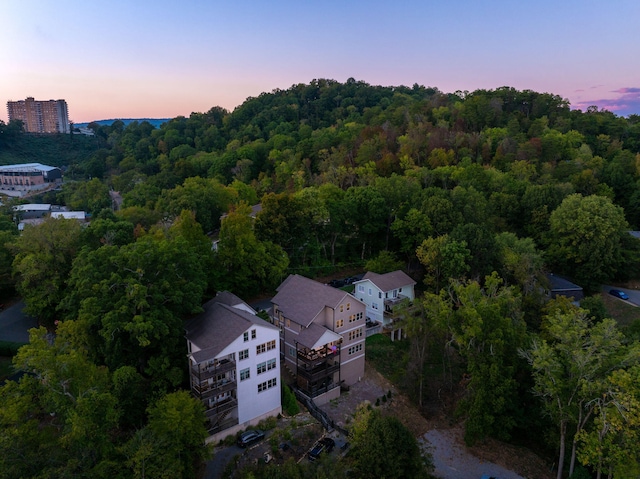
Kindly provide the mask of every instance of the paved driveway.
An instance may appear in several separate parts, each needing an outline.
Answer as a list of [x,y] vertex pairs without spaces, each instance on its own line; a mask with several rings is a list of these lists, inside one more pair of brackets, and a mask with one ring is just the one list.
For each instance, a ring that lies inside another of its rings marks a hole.
[[619,301],[623,301],[634,306],[640,306],[640,291],[636,290],[623,288],[615,286],[603,285],[602,288],[602,294],[608,295],[611,289],[617,289],[624,292],[628,294],[629,300],[618,299]]
[[29,340],[29,335],[28,330],[38,326],[37,320],[23,313],[22,310],[26,305],[21,301],[0,312],[0,340],[26,344]]

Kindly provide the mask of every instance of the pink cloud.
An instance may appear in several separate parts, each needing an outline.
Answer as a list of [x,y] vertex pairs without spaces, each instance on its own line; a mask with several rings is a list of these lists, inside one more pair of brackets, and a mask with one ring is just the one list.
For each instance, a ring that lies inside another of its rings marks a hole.
[[610,92],[616,94],[616,98],[606,98],[586,100],[579,101],[572,105],[573,107],[584,111],[590,106],[595,105],[601,109],[605,109],[622,116],[627,116],[633,114],[640,114],[640,88],[636,87],[623,87]]

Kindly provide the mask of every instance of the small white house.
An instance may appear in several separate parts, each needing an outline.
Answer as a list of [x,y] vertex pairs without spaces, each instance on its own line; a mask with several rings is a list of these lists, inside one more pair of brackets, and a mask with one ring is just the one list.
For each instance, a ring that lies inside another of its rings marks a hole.
[[371,272],[367,272],[362,280],[354,282],[355,289],[353,295],[366,304],[366,316],[372,321],[378,322],[382,324],[384,328],[393,329],[393,323],[396,318],[394,312],[394,307],[405,299],[411,302],[415,299],[414,289],[415,281],[402,271],[397,269],[397,271],[381,274]]
[[280,365],[279,357],[280,351],[279,329],[256,315],[256,311],[236,296],[228,292],[222,292],[203,306],[204,312],[187,322],[185,327],[188,347],[189,370],[191,389],[194,396],[202,401],[209,424],[209,442],[215,442],[250,426],[254,426],[261,420],[281,413]]

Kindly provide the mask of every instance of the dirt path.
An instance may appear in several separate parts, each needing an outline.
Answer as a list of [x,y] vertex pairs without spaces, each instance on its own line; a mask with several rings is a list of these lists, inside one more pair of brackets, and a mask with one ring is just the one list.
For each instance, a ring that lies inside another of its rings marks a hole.
[[[427,419],[423,417],[404,395],[400,394],[396,388],[378,372],[367,364],[364,378],[346,393],[323,408],[338,425],[348,426],[357,405],[364,401],[368,401],[375,406],[377,401],[383,413],[397,417],[419,439],[421,443],[433,456],[436,475],[444,479],[456,479],[479,478],[483,473],[506,479],[551,479],[555,476],[549,471],[549,466],[540,458],[528,450],[512,446],[493,440],[488,440],[483,444],[469,448],[463,442],[463,428],[459,425],[451,427],[446,420],[437,418]],[[382,401],[382,395],[387,395],[391,390],[391,400]]]

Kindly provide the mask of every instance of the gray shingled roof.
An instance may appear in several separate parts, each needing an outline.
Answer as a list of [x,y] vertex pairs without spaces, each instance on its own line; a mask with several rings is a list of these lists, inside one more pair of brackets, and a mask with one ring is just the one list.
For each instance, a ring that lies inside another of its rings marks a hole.
[[248,307],[245,303],[236,296],[227,292],[221,292],[214,298],[203,305],[204,312],[185,323],[186,338],[201,350],[192,354],[193,359],[198,362],[216,357],[223,349],[254,325],[276,329],[274,326],[255,315],[233,306],[241,303]]
[[298,343],[310,349],[318,348],[332,342],[342,340],[342,336],[334,332],[323,326],[313,323],[307,328],[303,329],[295,339]]
[[[307,328],[323,309],[328,306],[335,309],[345,296],[349,294],[344,291],[329,286],[299,275],[290,275],[277,289],[277,293],[271,301],[282,311],[285,317]],[[354,297],[353,301],[358,301]]]
[[416,283],[414,280],[401,270],[397,270],[397,271],[381,274],[371,272],[367,272],[361,281],[369,280],[377,286],[381,291],[386,292],[409,285],[415,285]]

